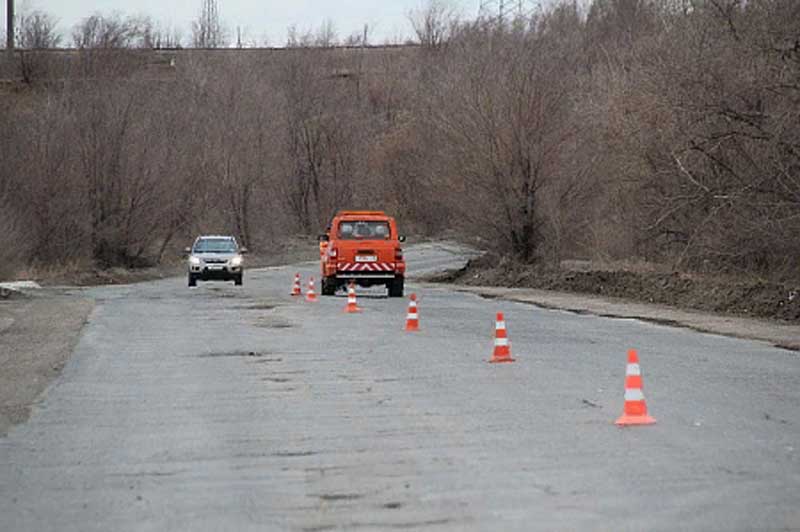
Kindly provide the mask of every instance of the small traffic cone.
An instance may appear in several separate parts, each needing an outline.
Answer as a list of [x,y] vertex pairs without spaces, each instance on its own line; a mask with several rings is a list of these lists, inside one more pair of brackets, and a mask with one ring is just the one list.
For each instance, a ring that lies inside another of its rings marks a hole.
[[621,426],[654,424],[656,420],[648,415],[645,399],[642,390],[643,385],[642,380],[637,351],[632,349],[628,351],[628,363],[626,369],[624,414],[614,423]]
[[301,283],[301,278],[299,273],[296,273],[294,280],[293,288],[292,289],[291,296],[301,296],[302,294]]
[[344,309],[346,313],[357,313],[363,311],[357,304],[355,286],[352,282],[348,287],[348,301],[346,307]]
[[407,320],[405,330],[409,332],[414,332],[419,331],[419,321],[417,307],[417,298],[415,294],[410,295],[410,299],[407,316]]
[[318,302],[314,287],[314,279],[315,278],[311,277],[308,284],[308,288],[305,300],[308,302]]
[[502,312],[498,312],[496,316],[496,329],[493,355],[489,362],[492,363],[506,363],[516,361],[511,356],[510,347],[505,324],[504,316]]

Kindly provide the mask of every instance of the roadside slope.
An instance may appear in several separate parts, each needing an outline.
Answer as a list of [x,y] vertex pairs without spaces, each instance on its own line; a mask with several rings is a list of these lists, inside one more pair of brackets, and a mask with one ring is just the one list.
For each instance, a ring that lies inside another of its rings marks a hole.
[[456,285],[452,284],[426,283],[427,286],[449,288],[486,297],[531,304],[542,308],[562,310],[582,314],[592,314],[604,317],[636,319],[672,326],[683,327],[699,331],[739,338],[764,341],[785,349],[800,351],[800,325],[764,320],[721,315],[697,311],[679,309],[664,305],[631,302],[621,299],[535,289]]
[[64,296],[47,291],[39,295],[0,300],[0,436],[4,436],[10,427],[27,419],[32,405],[53,379],[59,375],[75,346],[94,304],[91,300]]

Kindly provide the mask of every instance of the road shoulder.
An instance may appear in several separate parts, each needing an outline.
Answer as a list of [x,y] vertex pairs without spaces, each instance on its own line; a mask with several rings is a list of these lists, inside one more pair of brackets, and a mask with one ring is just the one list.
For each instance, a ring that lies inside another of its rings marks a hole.
[[91,300],[47,293],[27,297],[0,300],[0,437],[5,436],[12,426],[25,421],[28,417],[32,406],[40,395],[54,379],[60,375],[78,340],[95,302]]
[[606,317],[636,319],[677,327],[684,327],[703,332],[745,339],[764,341],[785,349],[800,351],[800,326],[765,320],[718,315],[696,311],[683,310],[663,305],[629,302],[625,300],[586,295],[531,289],[471,286],[443,283],[425,283],[425,286],[445,288],[478,295],[485,298],[501,299],[535,305],[542,308],[560,310],[582,314],[591,314]]

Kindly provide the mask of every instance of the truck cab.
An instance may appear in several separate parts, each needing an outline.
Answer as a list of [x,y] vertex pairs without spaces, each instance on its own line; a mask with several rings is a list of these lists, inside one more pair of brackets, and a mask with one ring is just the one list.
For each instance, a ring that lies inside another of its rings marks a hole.
[[406,238],[399,235],[395,219],[381,211],[341,211],[335,215],[327,232],[319,237],[321,242],[326,242],[325,251],[321,258],[322,295],[333,296],[337,290],[345,286],[351,281],[360,286],[367,287],[378,285],[386,285],[389,297],[403,297],[406,266],[401,245]]

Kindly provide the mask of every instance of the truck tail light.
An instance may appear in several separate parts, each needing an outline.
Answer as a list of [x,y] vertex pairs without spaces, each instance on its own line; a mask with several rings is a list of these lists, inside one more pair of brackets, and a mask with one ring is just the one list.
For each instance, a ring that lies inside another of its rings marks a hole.
[[401,248],[396,248],[395,251],[395,261],[402,261],[403,259],[403,252]]

